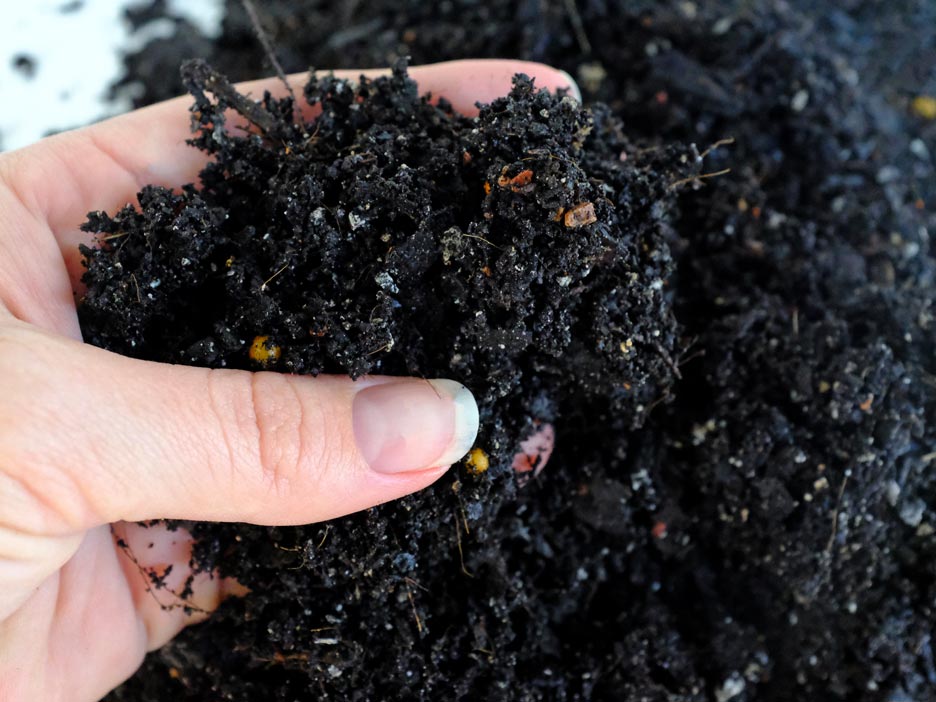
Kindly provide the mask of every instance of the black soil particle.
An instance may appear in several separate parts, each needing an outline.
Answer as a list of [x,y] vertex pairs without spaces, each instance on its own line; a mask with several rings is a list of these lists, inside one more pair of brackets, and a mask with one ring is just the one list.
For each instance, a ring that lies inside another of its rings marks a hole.
[[[268,2],[257,8],[286,68],[389,65],[405,54],[420,62],[471,56],[511,56],[555,63],[579,79],[590,111],[518,81],[512,94],[470,121],[420,100],[403,74],[354,89],[326,77],[310,83],[306,96],[324,108],[319,122],[298,126],[289,101],[242,104],[256,128],[252,137],[221,131],[218,105],[237,101],[201,63],[185,73],[197,98],[198,144],[216,157],[197,192],[144,191],[143,211],[91,216],[90,228],[112,238],[89,255],[89,291],[81,312],[88,340],[128,354],[168,361],[248,368],[255,338],[281,371],[420,374],[454,377],[472,388],[484,408],[481,446],[493,459],[489,472],[474,477],[461,466],[426,493],[326,525],[290,529],[199,525],[198,563],[234,575],[254,590],[150,658],[113,700],[398,699],[736,701],[935,699],[936,671],[931,642],[936,601],[936,365],[934,231],[936,124],[925,108],[936,91],[936,6],[928,2],[762,3],[642,1],[483,3],[374,0],[368,3]],[[144,101],[179,91],[164,81],[188,46],[238,80],[270,72],[240,3],[231,1],[216,41],[178,22],[178,36],[128,58],[129,82],[145,78]],[[545,420],[556,425],[556,452],[543,472],[523,486],[510,464],[516,442]],[[586,203],[594,207],[595,223],[566,228],[565,213]],[[723,138],[734,142],[697,157]]]
[[58,9],[61,14],[68,14],[76,12],[80,10],[84,7],[84,0],[71,0],[60,5]]
[[18,54],[12,58],[12,64],[13,68],[22,74],[26,79],[31,79],[35,76],[37,69],[37,62],[35,58],[26,54]]

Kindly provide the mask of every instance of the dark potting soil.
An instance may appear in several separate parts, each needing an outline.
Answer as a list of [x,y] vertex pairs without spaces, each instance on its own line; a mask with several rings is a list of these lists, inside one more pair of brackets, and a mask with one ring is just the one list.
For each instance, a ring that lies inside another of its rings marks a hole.
[[[458,377],[480,396],[487,418],[479,443],[495,460],[486,475],[470,476],[462,465],[428,492],[335,523],[296,529],[200,525],[202,563],[236,575],[255,590],[155,654],[113,700],[385,699],[868,700],[935,699],[936,669],[931,646],[935,593],[936,337],[933,320],[936,126],[917,97],[936,94],[936,6],[926,1],[815,3],[566,2],[478,3],[375,0],[367,3],[269,2],[257,7],[286,69],[386,65],[409,53],[415,63],[467,56],[513,56],[551,62],[578,77],[587,101],[605,100],[581,148],[573,143],[585,117],[568,103],[520,91],[481,118],[477,135],[464,120],[416,103],[399,78],[378,88],[356,111],[335,97],[309,153],[225,140],[216,156],[250,163],[236,179],[211,168],[203,194],[147,194],[148,222],[127,212],[110,254],[92,253],[101,297],[82,311],[89,339],[137,356],[248,367],[247,349],[256,335],[267,335],[281,348],[278,370],[419,372]],[[239,3],[231,1],[217,41],[179,23],[177,35],[127,59],[131,77],[165,76],[189,49],[238,79],[271,73]],[[521,488],[504,448],[545,418],[555,420],[558,448],[544,471]],[[325,315],[344,316],[329,338],[285,291],[315,279]],[[549,212],[587,202],[596,205],[596,223],[569,230]],[[287,108],[270,104],[279,139],[301,146],[301,133],[281,123]],[[520,138],[506,141],[493,122],[498,108],[520,123]],[[201,320],[170,293],[194,288],[204,301]],[[176,257],[140,258],[143,230]],[[673,180],[729,169],[730,173],[684,187],[676,202]],[[561,157],[524,165],[529,139]],[[146,82],[145,101],[178,92],[161,79]],[[498,265],[512,247],[526,256],[517,275]],[[735,139],[698,163],[680,158],[724,139]],[[414,171],[398,184],[381,168],[403,161]],[[413,255],[388,254],[383,223]],[[150,335],[161,314],[174,316],[169,338]],[[209,277],[181,266],[186,259],[218,267]],[[431,298],[411,283],[420,269],[434,292]],[[581,280],[561,288],[559,269],[568,266]],[[108,269],[114,255],[128,257],[123,277]],[[566,172],[579,192],[553,187]],[[311,181],[299,167],[315,153]],[[445,318],[420,338],[418,325]],[[408,138],[379,142],[380,130]],[[330,274],[352,268],[361,280]],[[486,324],[470,325],[476,307]]]
[[[514,474],[513,461],[522,441],[545,423],[557,423],[561,456],[598,444],[613,453],[616,436],[642,424],[653,407],[666,400],[677,375],[677,328],[664,287],[671,272],[666,220],[677,190],[690,184],[704,159],[691,147],[641,149],[624,138],[620,124],[600,105],[587,112],[574,99],[535,91],[529,79],[518,77],[513,92],[468,120],[421,98],[401,63],[392,77],[353,87],[331,77],[309,82],[304,99],[323,110],[311,125],[296,123],[292,100],[249,102],[202,61],[184,68],[200,130],[194,143],[215,158],[201,175],[201,190],[143,189],[139,210],[129,206],[114,216],[94,212],[84,227],[103,236],[101,248],[83,248],[88,268],[80,314],[86,340],[96,345],[149,360],[294,373],[400,374],[454,378],[474,389],[484,425],[477,442],[491,466],[478,475],[466,465],[425,493],[344,521],[326,534],[320,526],[283,530],[252,529],[244,541],[241,527],[196,526],[198,567],[219,567],[253,590],[313,589],[275,602],[254,601],[265,613],[240,613],[265,629],[282,629],[269,640],[284,655],[330,657],[322,676],[337,693],[370,668],[358,647],[377,653],[388,633],[406,625],[404,648],[420,647],[438,657],[438,682],[472,695],[495,682],[465,651],[508,651],[520,642],[508,615],[540,593],[512,593],[506,558],[494,556],[506,539],[526,541],[534,553],[547,550],[519,518],[505,533],[501,521],[518,507],[520,483],[532,476]],[[427,684],[402,657],[399,681],[383,680],[382,692],[405,696]],[[367,635],[352,645],[318,644],[324,630],[337,631],[348,618]],[[235,108],[258,132],[243,137],[225,133],[225,108]],[[423,603],[412,588],[442,594],[452,602]],[[270,551],[245,569],[238,562],[259,547]],[[309,679],[301,673],[296,682],[282,679],[283,690],[303,690]],[[493,552],[464,553],[476,543],[488,543]],[[282,677],[262,664],[260,678],[272,681]]]

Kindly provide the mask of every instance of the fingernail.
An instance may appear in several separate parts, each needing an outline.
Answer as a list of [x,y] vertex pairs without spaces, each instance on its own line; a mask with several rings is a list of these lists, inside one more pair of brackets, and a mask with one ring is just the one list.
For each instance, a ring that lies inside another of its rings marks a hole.
[[569,89],[569,95],[575,98],[578,102],[582,103],[582,95],[577,83],[569,73],[560,69],[560,73],[564,76],[567,81]]
[[402,473],[451,464],[469,451],[475,440],[479,425],[478,407],[471,392],[459,383],[444,379],[394,382],[366,387],[355,396],[352,407],[354,436],[359,450],[370,467],[379,473]]

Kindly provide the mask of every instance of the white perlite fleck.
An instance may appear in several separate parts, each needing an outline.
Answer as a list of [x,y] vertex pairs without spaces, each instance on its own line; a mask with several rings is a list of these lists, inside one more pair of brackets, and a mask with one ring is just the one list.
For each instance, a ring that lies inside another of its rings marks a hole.
[[794,112],[802,112],[808,104],[810,95],[808,91],[804,89],[800,89],[793,97],[791,101],[791,107]]
[[716,702],[726,702],[740,695],[745,690],[745,681],[738,672],[734,672],[723,682],[720,688],[715,691]]

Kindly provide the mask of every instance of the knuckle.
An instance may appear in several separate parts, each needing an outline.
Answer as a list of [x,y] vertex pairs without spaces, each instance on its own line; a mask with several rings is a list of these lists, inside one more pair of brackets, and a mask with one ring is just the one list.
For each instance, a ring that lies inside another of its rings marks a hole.
[[290,488],[301,475],[302,431],[302,404],[288,386],[288,381],[282,376],[274,374],[256,373],[251,376],[251,406],[256,429],[258,464],[264,484],[278,497],[290,492]]
[[327,435],[313,404],[297,392],[293,381],[286,376],[274,373],[254,373],[242,376],[242,380],[233,386],[235,395],[230,402],[230,414],[219,421],[226,424],[222,429],[236,479],[246,475],[251,484],[259,484],[262,497],[282,498],[308,489],[310,479],[314,481],[319,469],[326,457],[325,442],[313,440],[310,427],[318,425],[314,434],[321,436]]

